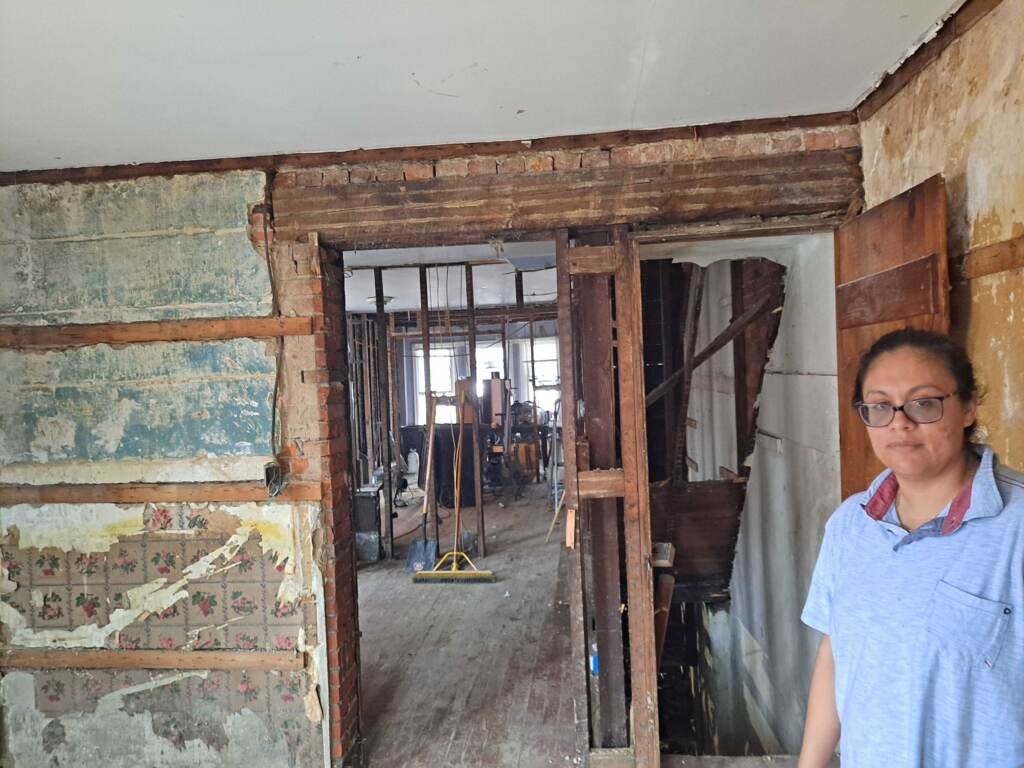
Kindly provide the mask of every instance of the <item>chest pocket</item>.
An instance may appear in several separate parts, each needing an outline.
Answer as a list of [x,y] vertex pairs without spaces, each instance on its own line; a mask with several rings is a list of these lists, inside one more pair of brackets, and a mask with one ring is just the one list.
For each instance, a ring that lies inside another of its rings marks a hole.
[[942,648],[966,657],[973,662],[980,662],[991,668],[995,665],[1004,639],[1012,610],[1008,604],[979,597],[954,586],[945,581],[939,581],[932,596],[926,631],[937,640]]

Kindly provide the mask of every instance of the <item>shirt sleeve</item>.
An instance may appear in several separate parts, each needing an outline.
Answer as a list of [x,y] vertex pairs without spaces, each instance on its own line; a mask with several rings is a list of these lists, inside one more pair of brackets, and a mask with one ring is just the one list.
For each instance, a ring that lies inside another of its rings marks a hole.
[[824,634],[830,634],[832,606],[836,579],[836,551],[837,545],[836,514],[827,524],[801,617],[801,621],[808,626]]

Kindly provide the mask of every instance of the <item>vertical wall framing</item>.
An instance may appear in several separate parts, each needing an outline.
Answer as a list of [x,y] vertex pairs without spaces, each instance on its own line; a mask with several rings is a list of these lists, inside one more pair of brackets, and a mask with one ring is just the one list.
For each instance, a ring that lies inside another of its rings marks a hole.
[[658,726],[657,675],[655,647],[653,591],[653,571],[651,563],[651,533],[647,449],[645,392],[643,370],[643,346],[639,250],[635,241],[628,237],[625,226],[613,230],[613,247],[619,257],[615,273],[616,320],[618,347],[618,370],[622,468],[624,476],[624,523],[626,550],[626,574],[630,644],[630,665],[635,765],[639,768],[657,768],[660,764],[660,747]]
[[[585,644],[583,606],[587,601],[582,580],[579,537],[574,524],[582,500],[599,497],[621,496],[625,537],[626,597],[628,612],[633,764],[639,768],[657,768],[660,763],[649,498],[639,252],[624,225],[611,230],[611,246],[570,246],[567,230],[557,232],[559,331],[567,517],[570,574],[573,663],[579,674],[575,688],[579,702],[586,694]],[[610,275],[614,278],[615,324],[618,354],[617,362],[620,469],[590,470],[589,446],[580,443],[580,416],[587,408],[578,401],[581,366],[579,345],[582,334],[576,282],[576,276]],[[585,726],[581,735],[578,722],[577,739],[587,739]]]

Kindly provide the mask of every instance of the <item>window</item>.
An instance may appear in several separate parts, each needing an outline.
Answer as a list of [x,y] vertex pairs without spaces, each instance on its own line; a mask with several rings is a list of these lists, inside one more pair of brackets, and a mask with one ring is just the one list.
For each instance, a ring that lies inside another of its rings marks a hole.
[[[457,369],[460,355],[466,355],[456,345],[446,344],[430,344],[430,366],[431,388],[434,394],[440,396],[454,396],[454,385],[457,378]],[[416,409],[416,424],[427,424],[427,416],[424,368],[422,346],[414,349],[417,400]],[[450,405],[439,405],[437,409],[437,423],[455,423],[456,417],[455,407]]]
[[530,348],[529,341],[517,341],[521,346],[521,359],[523,363],[526,398],[542,409],[553,413],[556,400],[560,399],[559,382],[559,366],[557,337],[534,339],[534,354],[535,388],[531,376]]

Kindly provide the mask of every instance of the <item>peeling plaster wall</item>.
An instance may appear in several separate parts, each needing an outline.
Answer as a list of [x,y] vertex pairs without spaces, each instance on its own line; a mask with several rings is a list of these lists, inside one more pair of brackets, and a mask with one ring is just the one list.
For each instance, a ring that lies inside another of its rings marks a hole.
[[[276,343],[241,339],[211,343],[162,343],[116,347],[101,345],[77,349],[30,353],[0,349],[0,481],[55,482],[93,482],[92,463],[126,460],[142,460],[173,459],[193,460],[208,457],[261,457],[260,464],[270,458],[271,395],[274,387]],[[128,472],[116,480],[149,480],[147,471]],[[187,461],[177,463],[181,480],[191,480]]]
[[252,247],[246,230],[248,207],[264,201],[265,176],[254,171],[75,185],[19,185],[0,188],[0,259],[6,277],[0,284],[0,324],[41,324],[86,323],[268,314],[271,306],[270,285],[263,256]]
[[[21,504],[0,508],[0,637],[7,648],[308,651],[313,667],[295,672],[253,670],[156,673],[138,670],[11,671],[1,681],[3,766],[309,766],[324,765],[324,725],[320,680],[325,680],[320,504],[265,502],[221,504]],[[0,350],[0,483],[262,480],[262,464],[272,457],[272,403],[280,341],[238,339],[219,342],[171,342],[40,351]],[[250,207],[264,201],[264,174],[239,172],[78,185],[26,185],[0,188],[0,264],[7,278],[0,286],[0,324],[62,324],[270,314],[271,286],[265,256],[250,242]]]
[[[786,292],[779,332],[769,358],[759,399],[758,432],[754,453],[748,460],[751,469],[730,589],[731,603],[704,611],[700,645],[704,696],[711,715],[707,736],[709,748],[720,754],[797,754],[801,743],[807,691],[819,636],[799,621],[826,521],[840,501],[835,333],[820,330],[835,328],[833,243],[831,235],[805,236],[791,250],[764,254],[786,268]],[[718,465],[733,466],[735,453],[731,345],[715,355],[700,378],[695,374],[691,415],[706,429],[690,430],[691,439],[710,430],[692,444],[700,478],[716,478]],[[705,339],[724,326],[731,312],[729,269],[721,262],[710,266],[705,301],[708,317],[700,332]]]
[[[867,206],[873,206],[939,172],[945,176],[949,198],[949,255],[962,255],[966,250],[1024,235],[1024,36],[1024,0],[1004,0],[862,125],[864,183]],[[963,335],[987,393],[980,415],[990,443],[1005,463],[1024,470],[1024,343],[1024,268],[977,278],[954,291],[953,318],[955,331]]]

